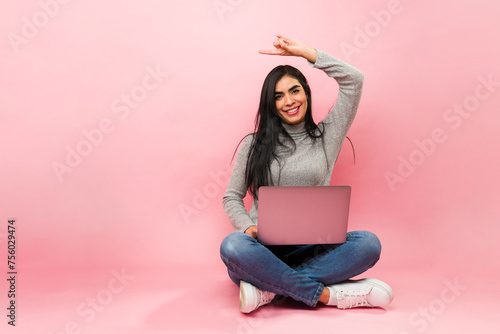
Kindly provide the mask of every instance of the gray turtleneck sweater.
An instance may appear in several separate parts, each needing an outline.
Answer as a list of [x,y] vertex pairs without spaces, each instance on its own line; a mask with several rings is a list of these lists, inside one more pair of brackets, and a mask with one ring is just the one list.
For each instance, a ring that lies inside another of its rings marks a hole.
[[[334,165],[336,161],[347,133],[354,119],[361,96],[364,76],[358,69],[317,49],[318,55],[315,63],[307,62],[311,66],[322,70],[330,77],[334,78],[339,86],[339,92],[336,104],[326,117],[318,124],[319,128],[324,130],[323,140],[319,138],[315,141],[309,137],[305,131],[305,122],[292,125],[281,123],[296,143],[296,149],[292,154],[284,148],[278,147],[277,151],[280,163],[275,160],[271,162],[271,178],[274,186],[324,186],[329,185]],[[223,197],[223,207],[236,231],[244,232],[250,226],[257,225],[258,200],[254,199],[249,213],[244,206],[243,199],[247,193],[245,182],[245,172],[248,155],[253,135],[249,135],[243,141],[239,150],[227,189]]]

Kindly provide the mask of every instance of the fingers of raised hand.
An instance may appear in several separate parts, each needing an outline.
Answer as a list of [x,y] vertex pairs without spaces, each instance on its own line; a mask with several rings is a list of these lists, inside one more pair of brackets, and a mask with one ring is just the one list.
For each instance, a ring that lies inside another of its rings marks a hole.
[[281,48],[278,48],[274,50],[259,50],[259,53],[263,54],[272,55],[283,55],[287,52],[285,50]]
[[275,54],[276,50],[259,50],[258,52],[261,54],[272,55],[276,54],[276,52]]
[[288,44],[290,43],[290,39],[281,35],[276,35],[276,38],[277,36],[279,42],[283,43]]
[[280,35],[277,35],[277,40],[273,42],[273,46],[277,49],[273,50],[259,50],[259,53],[263,54],[274,55],[286,55],[290,53],[289,47],[290,41],[290,40]]

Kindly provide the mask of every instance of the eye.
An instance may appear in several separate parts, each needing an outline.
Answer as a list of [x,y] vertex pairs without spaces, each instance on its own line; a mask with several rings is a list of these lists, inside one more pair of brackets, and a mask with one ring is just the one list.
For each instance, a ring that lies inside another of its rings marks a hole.
[[295,94],[299,93],[300,90],[299,89],[295,89],[295,91],[294,89],[292,93]]
[[275,100],[278,100],[282,98],[284,96],[280,95],[275,95]]

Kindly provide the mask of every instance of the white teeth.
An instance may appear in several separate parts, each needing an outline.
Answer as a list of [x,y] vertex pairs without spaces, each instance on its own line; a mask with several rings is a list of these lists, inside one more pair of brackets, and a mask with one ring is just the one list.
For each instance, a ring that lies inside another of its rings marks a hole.
[[287,113],[293,113],[297,111],[299,107],[297,107],[291,110],[287,111]]

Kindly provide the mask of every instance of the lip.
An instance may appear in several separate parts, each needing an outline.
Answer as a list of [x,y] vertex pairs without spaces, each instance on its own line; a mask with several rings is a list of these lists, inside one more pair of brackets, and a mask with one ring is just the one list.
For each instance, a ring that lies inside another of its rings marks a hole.
[[296,111],[291,113],[287,110],[285,110],[285,113],[290,116],[292,116],[298,113],[300,109],[300,106],[297,106],[297,107],[289,109],[289,110],[293,110],[296,109]]

